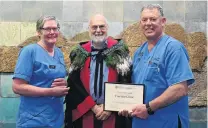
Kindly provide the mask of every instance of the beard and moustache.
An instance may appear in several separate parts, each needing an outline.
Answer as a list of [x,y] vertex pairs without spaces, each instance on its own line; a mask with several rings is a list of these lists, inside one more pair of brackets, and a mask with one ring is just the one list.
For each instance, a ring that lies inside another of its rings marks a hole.
[[96,35],[91,35],[91,39],[93,42],[93,43],[97,44],[101,44],[102,43],[107,39],[107,35],[100,35],[94,36]]

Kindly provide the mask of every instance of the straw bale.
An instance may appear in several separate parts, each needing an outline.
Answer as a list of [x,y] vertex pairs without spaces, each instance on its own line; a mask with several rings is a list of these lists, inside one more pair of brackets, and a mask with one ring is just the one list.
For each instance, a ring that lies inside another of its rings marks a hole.
[[[0,60],[4,60],[3,59],[3,46],[1,46],[0,49]],[[3,67],[2,69],[2,64],[0,64],[0,69],[1,73],[2,71]],[[0,61],[2,62],[4,61]]]
[[84,42],[90,40],[89,32],[88,31],[84,31],[86,32],[79,33],[70,39],[69,40],[73,42]]
[[4,46],[0,46],[0,55],[2,55],[3,49],[3,47],[6,47]]
[[61,47],[62,52],[63,52],[65,64],[66,64],[67,71],[68,71],[70,64],[71,63],[69,57],[71,51],[73,46],[75,45],[71,45],[69,46]]
[[[120,35],[124,41],[126,43],[127,43],[128,46],[133,46],[137,47],[141,45],[142,43],[146,41],[146,38],[143,34],[139,26],[139,23],[136,23],[129,25]],[[118,36],[119,38],[119,35]]]
[[[0,61],[1,63],[0,68],[0,72],[14,72],[15,67],[17,59],[18,59],[18,55],[21,48],[19,47],[12,46],[6,47],[8,46],[2,46],[4,47],[0,47]],[[70,52],[73,45],[70,46],[60,47],[63,52],[64,56],[64,59],[68,70],[70,64],[69,57]]]
[[189,86],[189,96],[194,97],[196,97],[200,91],[201,92],[203,89],[204,91],[207,87],[207,58],[205,62],[204,61],[204,66],[202,67],[202,71],[199,72],[193,71],[195,80],[195,83],[191,86]]
[[206,47],[207,49],[206,42],[207,44],[206,35],[204,33],[200,32],[193,32],[195,33],[190,33],[186,35],[185,46],[187,49],[190,59],[190,64],[192,69],[196,70],[201,71],[202,67],[203,67],[205,58],[207,54],[206,53]]
[[191,107],[207,107],[207,90],[206,89],[201,92],[194,98],[190,100],[189,105]]
[[0,72],[13,72],[15,67],[19,52],[20,48],[21,47],[12,46],[8,46],[10,47],[3,46],[5,47],[0,47],[0,61],[1,63],[0,68]]
[[[40,39],[38,36],[34,36],[27,38],[24,42],[18,45],[18,46],[23,47],[29,44],[38,42]],[[59,47],[64,46],[66,44],[67,40],[62,34],[59,34],[58,39],[56,43],[56,46]]]
[[[17,46],[11,46],[13,47],[9,46],[9,47],[7,46],[1,47],[0,57],[0,61],[2,62],[0,66],[0,72],[14,72],[14,70],[18,56],[18,55],[20,48],[32,43],[34,43],[38,41],[39,41],[39,37],[38,36],[34,36],[32,37],[31,37],[27,39],[22,43],[20,44],[16,47]],[[59,47],[64,47],[62,46],[66,45],[66,41],[65,37],[60,34],[58,38],[58,40],[56,46]]]
[[65,38],[66,37],[61,34],[59,34],[58,39],[56,43],[56,46],[61,47],[66,45],[67,39]]
[[32,43],[35,43],[39,41],[41,39],[37,36],[33,36],[28,38],[24,41],[24,42],[18,45],[19,47],[23,47]]
[[[142,30],[141,30],[139,22],[132,24],[127,27],[121,34],[116,36],[117,37],[122,37],[126,43],[130,46],[139,46],[146,41],[146,39],[144,35],[143,34]],[[182,42],[185,42],[185,32],[184,28],[181,25],[174,23],[170,24],[165,25],[165,27],[164,31],[166,34],[171,36],[177,39]]]
[[172,24],[166,24],[164,30],[164,31],[167,35],[171,36],[180,41],[183,43],[185,42],[185,36],[186,34],[184,29],[181,25],[174,23],[170,23]]
[[65,43],[67,44],[63,47],[68,46],[73,46],[80,43],[81,42],[75,41],[71,41],[69,40]]
[[[207,93],[203,92],[205,90],[207,90],[207,57],[204,63],[204,66],[202,67],[202,71],[198,72],[194,71],[193,74],[194,72],[195,83],[191,86],[189,86],[188,96],[189,95],[191,97],[190,102],[190,106],[198,106],[195,104],[201,105],[199,106],[203,106],[207,105],[205,101],[206,98],[207,100]],[[199,95],[200,92],[202,92],[204,93],[202,93]],[[195,103],[196,102],[198,103]]]

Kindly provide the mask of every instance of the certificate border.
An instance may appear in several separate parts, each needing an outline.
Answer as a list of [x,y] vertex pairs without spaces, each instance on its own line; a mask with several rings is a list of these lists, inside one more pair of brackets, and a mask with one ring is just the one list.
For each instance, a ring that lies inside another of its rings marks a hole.
[[[145,101],[145,84],[137,84],[129,83],[115,82],[104,82],[104,104],[103,105],[104,109],[103,107],[104,111],[109,111],[111,110],[105,110],[105,93],[106,87],[106,83],[117,84],[122,84],[120,85],[125,84],[132,85],[143,86],[143,105]],[[117,112],[119,111],[110,111],[112,112]]]

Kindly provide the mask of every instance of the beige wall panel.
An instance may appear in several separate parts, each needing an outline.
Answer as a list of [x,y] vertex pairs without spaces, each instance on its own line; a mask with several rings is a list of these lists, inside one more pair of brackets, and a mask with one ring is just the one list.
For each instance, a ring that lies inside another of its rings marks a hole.
[[20,42],[20,22],[0,22],[0,46],[15,46],[19,44]]

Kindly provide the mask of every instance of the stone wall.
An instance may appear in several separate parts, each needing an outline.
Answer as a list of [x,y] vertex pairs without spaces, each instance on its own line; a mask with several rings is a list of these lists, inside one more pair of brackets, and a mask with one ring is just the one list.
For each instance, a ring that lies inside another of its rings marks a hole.
[[109,22],[109,36],[116,36],[121,32],[128,26],[138,21],[140,16],[140,10],[142,5],[152,3],[159,3],[164,9],[164,13],[167,18],[168,23],[178,23],[184,28],[186,32],[204,32],[206,35],[207,11],[207,1],[184,1],[186,0],[178,1],[114,1],[107,1],[103,0],[97,1],[59,1],[0,1],[0,28],[1,26],[0,35],[0,45],[12,46],[16,46],[22,42],[27,38],[35,35],[35,23],[38,18],[42,15],[54,15],[60,20],[61,26],[61,30],[63,34],[66,38],[72,38],[78,33],[86,31],[88,27],[88,21],[91,16],[96,13],[101,13],[105,15]]
[[[197,82],[189,88],[190,106],[190,114],[191,128],[201,128],[206,127],[207,121],[206,114],[207,102],[206,98],[207,78],[206,56],[207,42],[206,38],[207,36],[207,1],[144,1],[107,1],[103,0],[99,1],[84,1],[79,1],[0,1],[0,63],[0,128],[14,127],[19,103],[19,99],[18,95],[14,94],[11,87],[12,83],[12,74],[18,53],[21,48],[33,40],[37,40],[35,29],[35,21],[42,15],[55,15],[60,20],[62,37],[60,36],[59,46],[63,50],[66,63],[69,67],[69,61],[68,56],[71,46],[75,44],[79,41],[84,41],[89,38],[87,31],[89,18],[96,13],[100,13],[105,15],[109,22],[109,35],[113,37],[118,37],[122,38],[127,42],[132,55],[135,50],[145,39],[138,30],[138,22],[140,15],[140,10],[143,4],[154,3],[159,3],[164,9],[164,13],[167,18],[168,25],[165,29],[167,34],[172,35],[184,43],[190,55],[192,68]],[[25,40],[29,38],[26,42]]]

